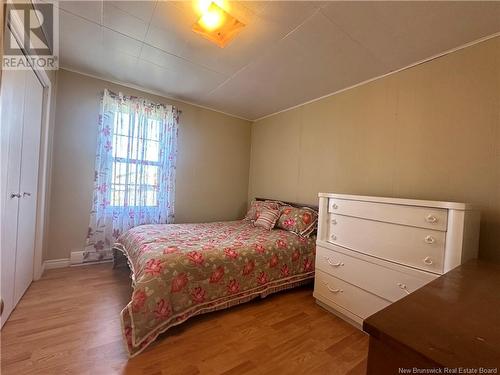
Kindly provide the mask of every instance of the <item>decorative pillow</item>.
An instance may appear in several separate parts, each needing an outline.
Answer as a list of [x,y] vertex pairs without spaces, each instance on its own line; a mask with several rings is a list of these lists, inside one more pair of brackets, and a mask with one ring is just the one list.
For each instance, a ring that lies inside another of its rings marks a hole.
[[289,206],[283,206],[281,209],[281,215],[278,220],[276,226],[279,228],[287,230],[302,236],[307,237],[316,229],[318,218],[317,212],[312,209],[306,207],[300,208]]
[[280,210],[278,209],[263,209],[259,216],[258,217],[254,222],[254,226],[259,227],[261,227],[268,230],[272,230],[275,226],[276,222],[280,216]]
[[248,220],[252,221],[256,220],[264,209],[279,210],[280,206],[278,202],[274,201],[261,201],[253,200],[251,203],[247,213],[244,220]]

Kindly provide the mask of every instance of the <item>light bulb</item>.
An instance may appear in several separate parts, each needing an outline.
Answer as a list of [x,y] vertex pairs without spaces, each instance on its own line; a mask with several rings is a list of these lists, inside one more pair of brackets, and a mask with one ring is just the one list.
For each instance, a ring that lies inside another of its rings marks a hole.
[[203,14],[199,21],[200,25],[209,31],[216,29],[222,25],[224,21],[224,15],[223,13],[216,10],[209,10]]

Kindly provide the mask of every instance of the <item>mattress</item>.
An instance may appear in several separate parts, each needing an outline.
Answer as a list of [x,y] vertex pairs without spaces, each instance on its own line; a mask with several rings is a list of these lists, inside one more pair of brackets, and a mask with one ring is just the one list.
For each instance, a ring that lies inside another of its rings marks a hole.
[[315,236],[305,238],[281,229],[267,230],[253,226],[251,221],[238,221],[191,224],[142,225],[131,229],[120,236],[114,247],[126,255],[132,272],[133,292],[131,300],[121,313],[123,333],[129,355],[135,356],[147,347],[161,333],[195,315],[225,308],[276,292],[303,284],[314,277]]

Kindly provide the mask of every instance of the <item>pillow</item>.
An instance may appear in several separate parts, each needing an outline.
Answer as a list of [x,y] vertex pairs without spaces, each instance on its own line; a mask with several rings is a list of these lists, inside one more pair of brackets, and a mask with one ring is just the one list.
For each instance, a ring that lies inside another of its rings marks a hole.
[[280,216],[280,210],[278,209],[263,209],[259,216],[258,217],[254,222],[254,226],[259,227],[261,227],[268,230],[272,230],[275,226],[276,222]]
[[251,203],[247,213],[244,220],[248,220],[253,221],[257,219],[262,211],[265,209],[278,210],[280,206],[278,202],[274,201],[261,201],[253,200]]
[[306,207],[300,208],[289,206],[285,206],[281,208],[281,214],[276,225],[279,228],[287,230],[302,236],[307,237],[316,229],[318,218],[317,212],[312,209]]

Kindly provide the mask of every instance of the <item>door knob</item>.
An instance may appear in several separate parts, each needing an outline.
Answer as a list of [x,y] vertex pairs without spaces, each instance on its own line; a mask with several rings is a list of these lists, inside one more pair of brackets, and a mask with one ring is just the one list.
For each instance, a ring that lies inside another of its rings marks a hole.
[[31,196],[31,193],[27,192],[23,192],[23,197],[29,196],[27,197]]

